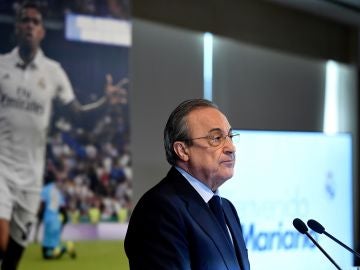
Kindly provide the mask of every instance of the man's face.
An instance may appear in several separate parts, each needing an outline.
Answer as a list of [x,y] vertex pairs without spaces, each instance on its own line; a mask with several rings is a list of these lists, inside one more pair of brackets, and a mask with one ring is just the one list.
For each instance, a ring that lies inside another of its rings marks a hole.
[[32,8],[25,8],[22,12],[15,26],[16,28],[16,34],[20,46],[24,46],[32,48],[37,48],[40,44],[45,35],[45,30],[43,26],[42,17],[40,13],[36,9]]
[[[224,143],[215,147],[209,144],[208,139],[204,138],[193,140],[191,146],[186,146],[189,158],[187,162],[188,172],[211,188],[212,190],[216,190],[220,185],[233,176],[235,161],[235,147],[231,140],[227,137]],[[210,131],[216,130],[226,135],[231,131],[231,127],[226,117],[218,110],[214,108],[201,108],[193,111],[188,115],[187,120],[189,131],[189,139],[203,137],[208,135]]]

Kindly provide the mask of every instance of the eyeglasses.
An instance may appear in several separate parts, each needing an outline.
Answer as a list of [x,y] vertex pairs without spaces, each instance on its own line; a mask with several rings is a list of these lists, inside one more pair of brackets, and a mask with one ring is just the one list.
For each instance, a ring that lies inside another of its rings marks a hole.
[[224,134],[222,131],[218,130],[212,130],[214,131],[210,131],[207,136],[200,137],[196,138],[187,139],[186,141],[191,141],[199,139],[207,139],[207,140],[209,144],[210,145],[214,147],[222,146],[225,142],[227,138],[231,138],[229,139],[233,142],[237,142],[239,139],[239,135],[241,134],[233,133],[231,130],[228,134]]

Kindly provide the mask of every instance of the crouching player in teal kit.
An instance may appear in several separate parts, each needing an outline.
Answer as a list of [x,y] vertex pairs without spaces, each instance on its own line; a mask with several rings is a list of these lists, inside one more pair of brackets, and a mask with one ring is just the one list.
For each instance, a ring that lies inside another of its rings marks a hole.
[[[41,193],[41,204],[39,213],[39,217],[43,222],[42,254],[44,259],[57,259],[62,257],[65,253],[69,254],[71,258],[76,258],[76,254],[75,250],[74,243],[70,241],[63,243],[61,241],[61,234],[64,226],[68,220],[65,206],[65,202],[64,197],[59,187],[59,183],[52,181],[45,185]],[[48,176],[46,180],[49,180]]]

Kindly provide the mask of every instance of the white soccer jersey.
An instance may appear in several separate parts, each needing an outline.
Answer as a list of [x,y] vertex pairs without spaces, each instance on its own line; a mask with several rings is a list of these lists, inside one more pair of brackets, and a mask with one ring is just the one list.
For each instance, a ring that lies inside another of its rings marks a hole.
[[19,56],[17,47],[13,51],[0,57],[0,180],[6,181],[9,185],[20,189],[37,191],[41,189],[43,175],[46,144],[46,139],[52,107],[52,102],[54,98],[58,97],[65,105],[74,99],[74,93],[68,78],[59,63],[46,57],[40,49],[37,54],[33,62],[24,68],[23,62]]

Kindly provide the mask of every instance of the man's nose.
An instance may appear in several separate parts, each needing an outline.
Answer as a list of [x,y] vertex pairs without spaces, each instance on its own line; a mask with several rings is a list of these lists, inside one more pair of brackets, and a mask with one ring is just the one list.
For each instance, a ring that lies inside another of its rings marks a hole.
[[224,143],[224,149],[227,153],[228,152],[234,153],[236,150],[235,144],[234,143],[230,137],[228,136],[226,136]]

